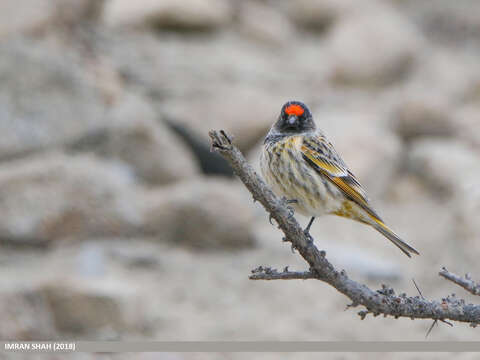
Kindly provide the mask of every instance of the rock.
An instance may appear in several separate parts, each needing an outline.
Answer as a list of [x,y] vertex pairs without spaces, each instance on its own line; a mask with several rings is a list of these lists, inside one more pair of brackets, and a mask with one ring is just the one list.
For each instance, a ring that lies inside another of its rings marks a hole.
[[456,131],[459,138],[466,143],[474,146],[475,148],[480,150],[480,129],[478,125],[478,115],[480,111],[480,106],[476,105],[469,106],[465,106],[460,108],[455,111],[455,124],[457,131]]
[[29,35],[36,35],[45,31],[51,26],[63,24],[68,24],[72,25],[86,19],[92,19],[97,15],[104,0],[21,0],[17,1],[9,0],[2,0],[0,4],[0,38],[18,34]]
[[10,162],[0,167],[0,208],[3,215],[0,219],[0,238],[5,241],[39,244],[65,237],[82,237],[98,235],[127,235],[132,233],[139,220],[138,211],[132,198],[130,187],[133,183],[131,174],[123,167],[98,160],[91,156],[67,156],[60,154],[48,154],[27,159]]
[[88,334],[91,336],[95,334],[100,334],[108,337],[116,334],[125,331],[126,325],[125,318],[122,312],[122,298],[126,296],[119,285],[112,292],[112,285],[105,286],[105,284],[101,287],[81,282],[74,284],[68,282],[58,281],[58,283],[46,286],[43,290],[53,316],[55,326],[59,333],[82,334]]
[[268,131],[277,118],[284,100],[280,98],[261,91],[250,88],[231,88],[223,90],[221,101],[215,95],[211,94],[194,98],[187,102],[182,99],[172,100],[160,107],[163,112],[164,117],[175,123],[180,124],[204,141],[205,144],[209,144],[208,131],[212,129],[224,129],[235,137],[235,144],[243,151],[248,151],[261,139],[265,137]]
[[411,172],[402,169],[392,180],[388,193],[384,198],[384,202],[379,208],[380,214],[390,227],[395,231],[408,243],[420,252],[421,256],[437,256],[432,249],[439,247],[445,250],[452,241],[452,231],[455,221],[452,216],[451,201],[434,190],[431,185]]
[[351,11],[355,3],[350,0],[298,0],[294,2],[288,2],[287,12],[296,24],[302,27],[317,31],[323,31],[329,28],[342,16],[344,16]]
[[460,43],[465,44],[472,45],[476,44],[480,33],[480,4],[475,0],[465,0],[460,3],[455,3],[448,0],[441,0],[434,3],[430,1],[396,1],[397,5],[405,11],[407,16],[415,21],[421,27],[423,31],[432,41],[449,46],[456,46]]
[[[478,250],[478,239],[480,235],[480,225],[477,214],[480,212],[480,192],[477,184],[472,184],[464,188],[457,196],[452,207],[452,212],[454,220],[454,238],[467,243],[463,248],[465,249]],[[476,255],[475,257],[476,251],[470,252],[467,250],[464,252],[474,257],[473,261],[475,261]]]
[[105,252],[103,248],[99,243],[95,243],[90,241],[86,241],[81,244],[75,259],[76,266],[76,270],[78,274],[84,277],[91,277],[91,278],[104,276],[107,269]]
[[187,148],[181,139],[165,125],[161,122],[156,121],[157,115],[149,103],[137,96],[128,95],[117,101],[108,115],[111,119],[111,125],[95,132],[88,134],[74,142],[69,148],[74,151],[89,151],[107,159],[124,162],[129,165],[137,176],[146,182],[152,184],[163,184],[194,176],[199,173],[199,168],[193,154]]
[[155,252],[156,248],[151,248],[155,244],[144,242],[141,243],[141,247],[138,246],[137,239],[135,244],[131,244],[115,243],[121,246],[114,246],[110,247],[108,254],[112,259],[122,264],[131,269],[144,269],[148,271],[153,270],[157,272],[164,269],[163,268],[158,256]]
[[227,161],[219,154],[211,151],[211,146],[200,136],[198,136],[181,124],[170,122],[168,122],[169,127],[184,141],[195,155],[203,173],[209,175],[220,175],[229,177],[233,177],[233,170]]
[[168,0],[143,0],[134,2],[127,0],[108,0],[105,6],[103,17],[104,22],[108,25],[113,26],[129,26],[148,25],[163,28],[171,28],[181,30],[210,30],[228,24],[231,19],[231,10],[228,2],[223,0],[186,0],[182,1]]
[[0,2],[0,38],[2,38],[15,33],[33,33],[43,29],[52,21],[55,11],[52,1],[46,0],[22,0],[18,1],[8,0],[4,0]]
[[413,26],[392,10],[378,6],[372,11],[355,12],[352,16],[346,17],[335,25],[328,40],[332,63],[330,78],[334,83],[341,84],[376,86],[389,84],[405,75],[409,70],[420,48],[419,34],[415,32]]
[[399,103],[395,112],[393,122],[393,126],[397,134],[407,141],[420,137],[437,136],[449,137],[454,135],[456,131],[452,116],[450,112],[450,108],[446,100],[435,96],[423,96],[419,95],[410,97]]
[[0,296],[0,310],[4,314],[0,326],[0,337],[3,339],[11,339],[28,341],[39,340],[50,340],[56,336],[56,332],[49,308],[47,300],[38,290],[39,289],[26,289],[8,290],[2,289]]
[[104,116],[105,108],[94,85],[82,71],[75,58],[68,53],[63,53],[24,39],[0,43],[0,81],[3,85],[0,89],[0,151],[0,159],[15,156],[65,143],[85,133],[104,126],[107,120]]
[[[215,122],[223,124],[233,122],[230,118],[242,120],[237,127],[243,122],[254,123],[255,111],[259,111],[260,118],[256,121],[263,124],[265,112],[274,109],[273,115],[268,115],[271,122],[277,117],[281,106],[291,98],[293,92],[299,95],[311,93],[310,88],[318,90],[311,85],[313,76],[318,76],[318,61],[312,60],[310,54],[314,56],[318,53],[318,46],[312,44],[306,47],[299,44],[302,50],[308,48],[308,57],[279,47],[273,55],[270,48],[262,50],[257,43],[232,31],[222,33],[213,37],[207,36],[184,37],[171,32],[158,35],[144,31],[128,31],[124,29],[115,31],[111,29],[106,31],[103,50],[114,65],[116,70],[122,77],[126,86],[134,87],[152,99],[165,120],[175,120],[176,115],[194,117],[201,134],[206,139],[207,124]],[[301,67],[308,66],[312,73],[294,72],[285,72],[285,66],[297,59],[302,63]],[[221,119],[216,118],[220,111],[229,115]],[[321,61],[322,68],[327,69],[328,61]],[[215,56],[207,55],[215,52]],[[212,112],[212,117],[207,111]]]
[[448,99],[444,102],[450,106],[467,102],[475,97],[474,92],[475,83],[479,77],[477,64],[477,60],[474,55],[467,52],[461,52],[454,48],[435,47],[426,42],[423,52],[419,56],[414,71],[412,71],[410,81],[405,85],[404,92],[410,94],[419,94],[422,98],[429,97],[436,97],[443,99]]
[[[290,99],[293,92],[308,95],[313,76],[318,76],[318,63],[322,63],[322,72],[328,62],[311,59],[310,53],[314,56],[318,53],[318,45],[313,44],[304,47],[299,41],[299,48],[308,50],[308,57],[280,47],[273,55],[270,48],[263,49],[255,42],[232,31],[224,32],[214,36],[202,36],[186,37],[172,32],[157,34],[144,31],[129,31],[125,29],[108,29],[103,31],[104,40],[102,50],[111,61],[124,80],[126,86],[132,86],[149,96],[167,120],[174,116],[167,116],[181,103],[186,108],[191,101],[199,108],[205,103],[209,111],[213,105],[223,108],[224,99],[233,106],[237,96],[243,106],[245,97],[249,99],[249,106],[256,110],[263,104],[275,104],[275,118],[282,104]],[[189,116],[204,117],[196,120],[201,124],[210,122],[205,110],[201,108],[200,114],[189,114]],[[302,64],[298,71],[285,71],[286,66],[297,60]],[[251,115],[251,111],[245,108],[232,108]],[[312,71],[306,74],[301,70],[306,66]],[[239,115],[230,112],[229,117]],[[312,91],[319,88],[311,86]],[[230,120],[226,117],[223,122]]]
[[82,22],[92,22],[92,20],[97,20],[101,13],[105,0],[53,0],[55,5],[56,21],[57,23],[65,25],[77,25]]
[[159,241],[169,242],[193,248],[209,250],[249,248],[254,245],[254,239],[251,228],[253,222],[251,198],[241,189],[239,184],[226,180],[211,178],[204,179],[181,183],[164,187],[160,189],[146,192],[143,211],[144,223],[141,228],[148,234],[155,235]]
[[[343,264],[340,266],[348,266],[348,271],[354,273],[358,276],[362,276],[370,281],[382,281],[397,282],[401,279],[403,275],[400,267],[389,260],[379,257],[378,254],[372,253],[371,249],[366,249],[361,246],[338,244],[333,244],[329,246],[328,256],[334,263]],[[382,246],[382,244],[378,244],[378,246]]]
[[294,31],[288,18],[274,7],[257,1],[248,0],[240,2],[239,30],[250,39],[265,44],[269,44],[274,48],[278,46],[289,45],[292,37]]
[[469,146],[457,140],[449,140],[429,139],[427,138],[413,143],[408,158],[408,168],[427,183],[435,196],[442,197],[456,195],[477,183],[480,172],[479,157],[477,152]]

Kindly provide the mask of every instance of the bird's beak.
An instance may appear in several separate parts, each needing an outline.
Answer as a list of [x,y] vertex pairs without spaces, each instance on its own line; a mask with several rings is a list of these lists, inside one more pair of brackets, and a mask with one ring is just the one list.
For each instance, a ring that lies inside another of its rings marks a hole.
[[290,115],[287,120],[289,126],[290,125],[295,125],[297,123],[298,119],[299,118],[295,115]]

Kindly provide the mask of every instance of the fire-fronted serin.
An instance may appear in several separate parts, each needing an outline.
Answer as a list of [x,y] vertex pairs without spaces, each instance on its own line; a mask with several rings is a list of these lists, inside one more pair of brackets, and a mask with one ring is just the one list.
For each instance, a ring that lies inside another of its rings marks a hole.
[[261,157],[261,170],[265,179],[277,195],[284,197],[291,202],[295,210],[304,215],[312,217],[305,231],[307,235],[315,217],[327,214],[331,214],[348,218],[370,225],[386,237],[403,252],[410,257],[411,253],[419,254],[416,250],[400,239],[383,221],[370,204],[365,191],[322,132],[317,129],[312,116],[306,105],[298,101],[290,101],[283,106],[278,119],[266,136]]

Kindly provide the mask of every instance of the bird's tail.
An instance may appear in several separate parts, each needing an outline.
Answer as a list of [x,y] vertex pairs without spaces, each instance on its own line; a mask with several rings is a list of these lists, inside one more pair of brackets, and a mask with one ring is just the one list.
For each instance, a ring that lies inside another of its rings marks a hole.
[[419,252],[409,245],[403,241],[389,228],[380,220],[374,218],[375,223],[371,225],[383,235],[388,239],[395,245],[405,254],[409,257],[411,257],[411,252],[419,256]]

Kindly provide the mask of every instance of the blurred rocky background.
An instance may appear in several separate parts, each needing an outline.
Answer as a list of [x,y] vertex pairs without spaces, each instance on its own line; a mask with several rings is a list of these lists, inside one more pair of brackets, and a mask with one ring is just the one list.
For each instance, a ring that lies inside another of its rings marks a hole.
[[[338,268],[343,268],[353,278],[379,289],[382,283],[416,296],[413,277],[427,298],[440,298],[454,292],[472,302],[463,290],[437,277],[441,265],[456,273],[472,272],[473,278],[480,279],[480,117],[480,2],[472,0],[451,1],[259,0],[1,0],[0,7],[0,331],[1,339],[164,340],[423,340],[431,322],[375,318],[359,319],[355,309],[345,310],[347,299],[323,283],[313,281],[249,282],[248,272],[260,264],[302,270],[307,265],[281,241],[282,235],[221,159],[210,153],[207,133],[211,128],[227,130],[256,167],[263,137],[287,100],[298,99],[308,104],[316,119],[368,191],[376,207],[390,225],[422,254],[410,260],[373,230],[348,220],[326,217],[317,221],[312,230],[317,243]],[[433,340],[477,340],[479,331],[458,323],[452,328],[440,323],[429,336]],[[171,354],[164,359],[202,359],[207,357],[197,354]],[[239,355],[217,355],[221,358],[238,359]]]

